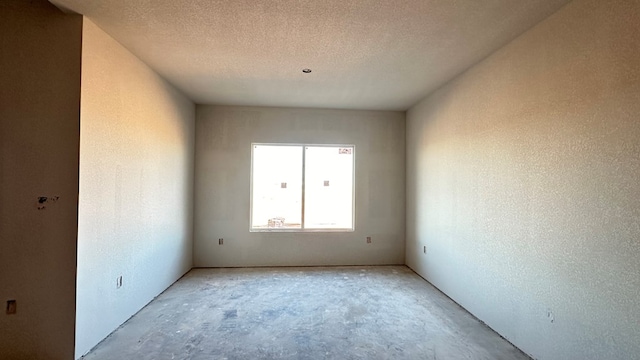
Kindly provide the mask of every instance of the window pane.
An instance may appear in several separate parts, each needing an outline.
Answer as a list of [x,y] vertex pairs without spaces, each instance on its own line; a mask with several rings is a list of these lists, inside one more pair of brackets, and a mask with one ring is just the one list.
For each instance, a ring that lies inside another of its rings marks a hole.
[[253,145],[252,170],[252,229],[301,229],[302,167],[303,146],[283,146]]
[[305,153],[305,229],[353,229],[353,165],[354,147],[337,147],[327,146],[319,147],[306,146]]

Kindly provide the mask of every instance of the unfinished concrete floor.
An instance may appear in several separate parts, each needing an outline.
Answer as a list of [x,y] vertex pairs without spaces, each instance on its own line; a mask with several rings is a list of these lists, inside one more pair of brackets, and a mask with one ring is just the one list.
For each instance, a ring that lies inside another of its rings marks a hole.
[[85,360],[117,359],[530,359],[525,355],[406,267],[402,266],[358,267],[201,269],[192,270],[123,325],[85,356]]

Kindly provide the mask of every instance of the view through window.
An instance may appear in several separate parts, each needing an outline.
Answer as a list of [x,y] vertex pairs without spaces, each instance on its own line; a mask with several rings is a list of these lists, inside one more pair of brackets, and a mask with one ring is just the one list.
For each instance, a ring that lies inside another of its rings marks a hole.
[[251,229],[257,231],[336,230],[353,231],[354,190],[354,145],[292,145],[252,144],[252,180]]

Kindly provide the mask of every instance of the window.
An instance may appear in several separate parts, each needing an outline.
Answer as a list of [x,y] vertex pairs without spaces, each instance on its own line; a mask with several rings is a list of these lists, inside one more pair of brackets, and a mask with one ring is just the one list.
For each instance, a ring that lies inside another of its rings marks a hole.
[[292,145],[252,144],[251,218],[251,231],[352,231],[354,227],[354,145],[341,146],[333,145]]

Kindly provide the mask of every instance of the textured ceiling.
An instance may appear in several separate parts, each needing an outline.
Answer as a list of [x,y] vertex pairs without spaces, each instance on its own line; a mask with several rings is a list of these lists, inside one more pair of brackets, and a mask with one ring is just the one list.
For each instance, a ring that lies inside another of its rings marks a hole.
[[[56,5],[85,15],[196,102],[200,104],[250,105],[364,109],[405,110],[450,79],[485,57],[557,10],[570,0],[119,0],[51,0]],[[303,68],[313,69],[311,74],[302,73]]]

